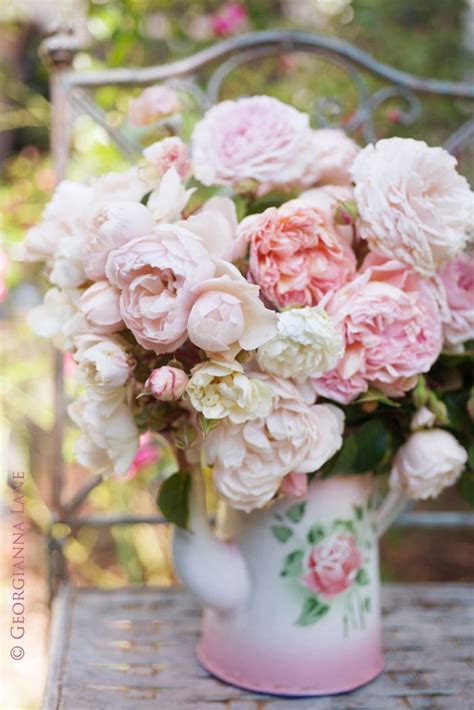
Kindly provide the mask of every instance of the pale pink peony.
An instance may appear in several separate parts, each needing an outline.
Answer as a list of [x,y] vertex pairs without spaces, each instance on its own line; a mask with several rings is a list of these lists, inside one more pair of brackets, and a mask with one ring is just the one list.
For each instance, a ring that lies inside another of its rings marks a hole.
[[260,380],[270,385],[273,392],[273,408],[268,416],[236,424],[226,419],[208,435],[205,444],[208,460],[213,466],[214,482],[219,493],[231,506],[248,512],[256,508],[261,508],[273,498],[286,475],[291,472],[306,474],[317,470],[341,447],[344,418],[342,411],[331,405],[319,405],[309,406],[305,404],[298,389],[289,381],[258,374]]
[[185,372],[181,369],[169,366],[162,366],[152,371],[145,383],[145,391],[153,395],[157,400],[164,401],[171,401],[180,399],[186,390],[189,379]]
[[99,281],[91,286],[82,293],[79,303],[80,309],[91,332],[103,335],[108,335],[124,329],[124,325],[120,311],[120,292],[109,284],[107,281]]
[[234,357],[242,349],[249,351],[257,348],[276,334],[277,328],[277,317],[275,313],[266,308],[259,297],[259,288],[247,282],[237,269],[230,264],[222,262],[218,266],[216,277],[203,282],[193,289],[195,300],[190,313],[187,327],[190,340],[208,353]]
[[445,342],[451,346],[458,346],[469,340],[474,339],[474,258],[468,254],[462,254],[443,266],[438,273],[445,290],[448,309],[448,319],[443,325]]
[[472,220],[474,201],[466,179],[456,172],[457,161],[443,149],[429,147],[422,141],[394,137],[368,146],[359,153],[352,167],[352,176],[355,182],[355,196],[361,221],[361,236],[367,240],[371,249],[389,258],[398,260],[414,268],[424,275],[432,275],[437,268],[460,253],[466,244],[466,234]]
[[130,100],[128,112],[130,123],[135,126],[142,126],[156,121],[162,117],[179,112],[182,107],[179,97],[175,90],[165,85],[157,85],[146,88],[137,98]]
[[156,142],[147,147],[143,152],[144,158],[155,168],[159,175],[163,175],[168,170],[173,167],[183,182],[187,180],[191,173],[191,165],[189,157],[188,146],[178,137],[172,136]]
[[318,182],[322,184],[351,186],[351,175],[350,171],[353,163],[360,149],[359,146],[340,129],[321,129],[313,132],[312,149],[314,156],[314,161],[318,176]]
[[300,579],[311,591],[324,597],[330,599],[350,588],[354,582],[363,562],[362,555],[353,536],[340,534],[325,539],[311,551],[307,563],[309,572]]
[[215,275],[215,266],[200,239],[184,228],[176,225],[158,225],[153,235],[137,239],[110,254],[106,266],[107,277],[113,286],[121,291],[120,308],[122,318],[137,340],[144,348],[152,350],[158,354],[171,352],[184,343],[187,337],[187,322],[193,302],[192,287]]
[[307,474],[291,472],[284,477],[280,486],[279,491],[281,494],[291,498],[302,498],[306,496],[308,491],[308,476]]
[[87,242],[83,259],[86,274],[92,280],[97,280],[105,278],[105,265],[110,252],[139,237],[148,235],[153,231],[154,221],[151,211],[141,203],[132,201],[117,201],[113,200],[99,205],[92,215],[89,225]]
[[317,305],[324,294],[330,290],[339,288],[352,277],[356,269],[356,262],[354,252],[336,233],[332,226],[326,222],[318,211],[302,201],[296,200],[283,204],[280,208],[270,207],[261,214],[252,215],[244,219],[239,225],[237,239],[250,242],[250,254],[249,269],[252,280],[260,286],[262,294],[272,305],[281,308],[291,305]]
[[205,185],[229,185],[236,186],[245,181],[254,180],[258,183],[270,183],[274,185],[287,185],[299,180],[305,172],[308,161],[308,142],[311,137],[308,116],[292,107],[268,96],[255,96],[234,101],[224,101],[211,108],[194,128],[192,139],[193,170],[196,178]]
[[445,487],[452,485],[459,477],[468,459],[467,453],[452,434],[443,430],[434,428],[428,430],[418,431],[412,434],[407,441],[398,451],[394,459],[390,480],[390,485],[392,489],[403,491],[410,499],[424,499],[437,497]]
[[362,267],[362,273],[340,290],[328,295],[321,304],[344,335],[346,351],[335,369],[312,381],[318,395],[346,404],[365,391],[370,383],[391,397],[401,396],[415,385],[417,376],[429,370],[441,351],[442,343],[441,319],[435,289],[414,271],[395,261],[388,261],[375,255],[369,255]]

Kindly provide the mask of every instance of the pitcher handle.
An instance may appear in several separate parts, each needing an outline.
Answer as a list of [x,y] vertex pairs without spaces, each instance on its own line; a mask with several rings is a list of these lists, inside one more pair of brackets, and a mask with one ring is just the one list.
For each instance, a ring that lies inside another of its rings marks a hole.
[[378,509],[376,516],[377,536],[381,537],[403,511],[411,501],[402,490],[390,489]]

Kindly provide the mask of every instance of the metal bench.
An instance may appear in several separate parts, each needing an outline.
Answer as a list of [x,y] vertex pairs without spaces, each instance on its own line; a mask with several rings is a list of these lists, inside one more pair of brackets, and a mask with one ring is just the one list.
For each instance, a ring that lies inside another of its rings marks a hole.
[[[101,476],[92,476],[70,501],[62,501],[63,466],[60,454],[64,422],[62,357],[56,356],[56,418],[53,436],[55,451],[52,492],[52,523],[48,542],[51,588],[54,596],[51,632],[50,671],[44,698],[44,710],[79,710],[108,708],[224,708],[235,710],[289,708],[290,701],[257,695],[224,685],[208,676],[193,657],[198,628],[199,611],[187,592],[177,588],[126,588],[121,590],[75,589],[69,585],[63,550],[65,539],[53,534],[56,523],[65,523],[70,529],[164,522],[161,517],[114,516],[81,518],[78,510],[94,487],[101,483]],[[264,31],[221,42],[188,58],[168,64],[138,69],[127,68],[83,73],[70,70],[76,47],[72,36],[60,33],[49,38],[43,45],[51,66],[52,126],[52,148],[58,181],[65,177],[68,160],[72,110],[85,112],[98,121],[128,158],[135,159],[141,150],[126,134],[108,124],[92,97],[93,90],[104,85],[134,86],[169,81],[189,91],[202,110],[219,99],[223,82],[244,63],[289,52],[307,52],[343,70],[356,92],[355,107],[349,112],[335,99],[315,96],[314,110],[319,125],[338,125],[350,132],[357,132],[366,142],[376,140],[375,115],[381,105],[396,98],[404,104],[397,117],[402,124],[414,124],[423,111],[420,97],[431,96],[456,101],[465,120],[445,141],[445,147],[458,157],[474,136],[474,121],[464,109],[474,98],[474,85],[416,77],[379,63],[362,51],[340,40],[297,31]],[[366,708],[468,708],[473,694],[469,673],[473,644],[471,636],[474,625],[473,585],[450,584],[385,585],[383,601],[387,666],[385,674],[368,686],[336,700],[327,698],[291,701],[297,708]],[[474,527],[474,514],[450,512],[409,512],[400,517],[399,524],[411,527]],[[197,80],[198,73],[212,69],[204,88]],[[373,77],[382,84],[374,88]]]

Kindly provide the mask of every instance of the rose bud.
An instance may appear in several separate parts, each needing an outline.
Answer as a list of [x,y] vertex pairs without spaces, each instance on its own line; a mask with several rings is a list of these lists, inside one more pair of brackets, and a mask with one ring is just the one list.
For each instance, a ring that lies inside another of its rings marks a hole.
[[188,377],[183,370],[169,366],[163,366],[152,371],[145,383],[145,391],[151,394],[157,399],[161,401],[170,401],[180,399],[183,395],[186,389],[188,382]]

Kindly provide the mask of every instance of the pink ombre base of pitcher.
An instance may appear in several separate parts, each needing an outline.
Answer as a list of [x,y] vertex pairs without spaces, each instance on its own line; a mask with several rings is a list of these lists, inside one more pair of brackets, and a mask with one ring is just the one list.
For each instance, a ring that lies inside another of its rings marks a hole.
[[384,660],[378,633],[365,638],[354,656],[354,648],[350,654],[343,651],[332,657],[285,657],[285,648],[278,659],[279,654],[271,653],[271,658],[263,659],[256,649],[252,652],[248,646],[240,652],[235,645],[226,644],[225,647],[205,631],[202,639],[197,648],[197,657],[202,666],[213,675],[226,682],[244,689],[264,693],[297,697],[330,695],[348,692],[368,683],[382,673],[384,666]]

